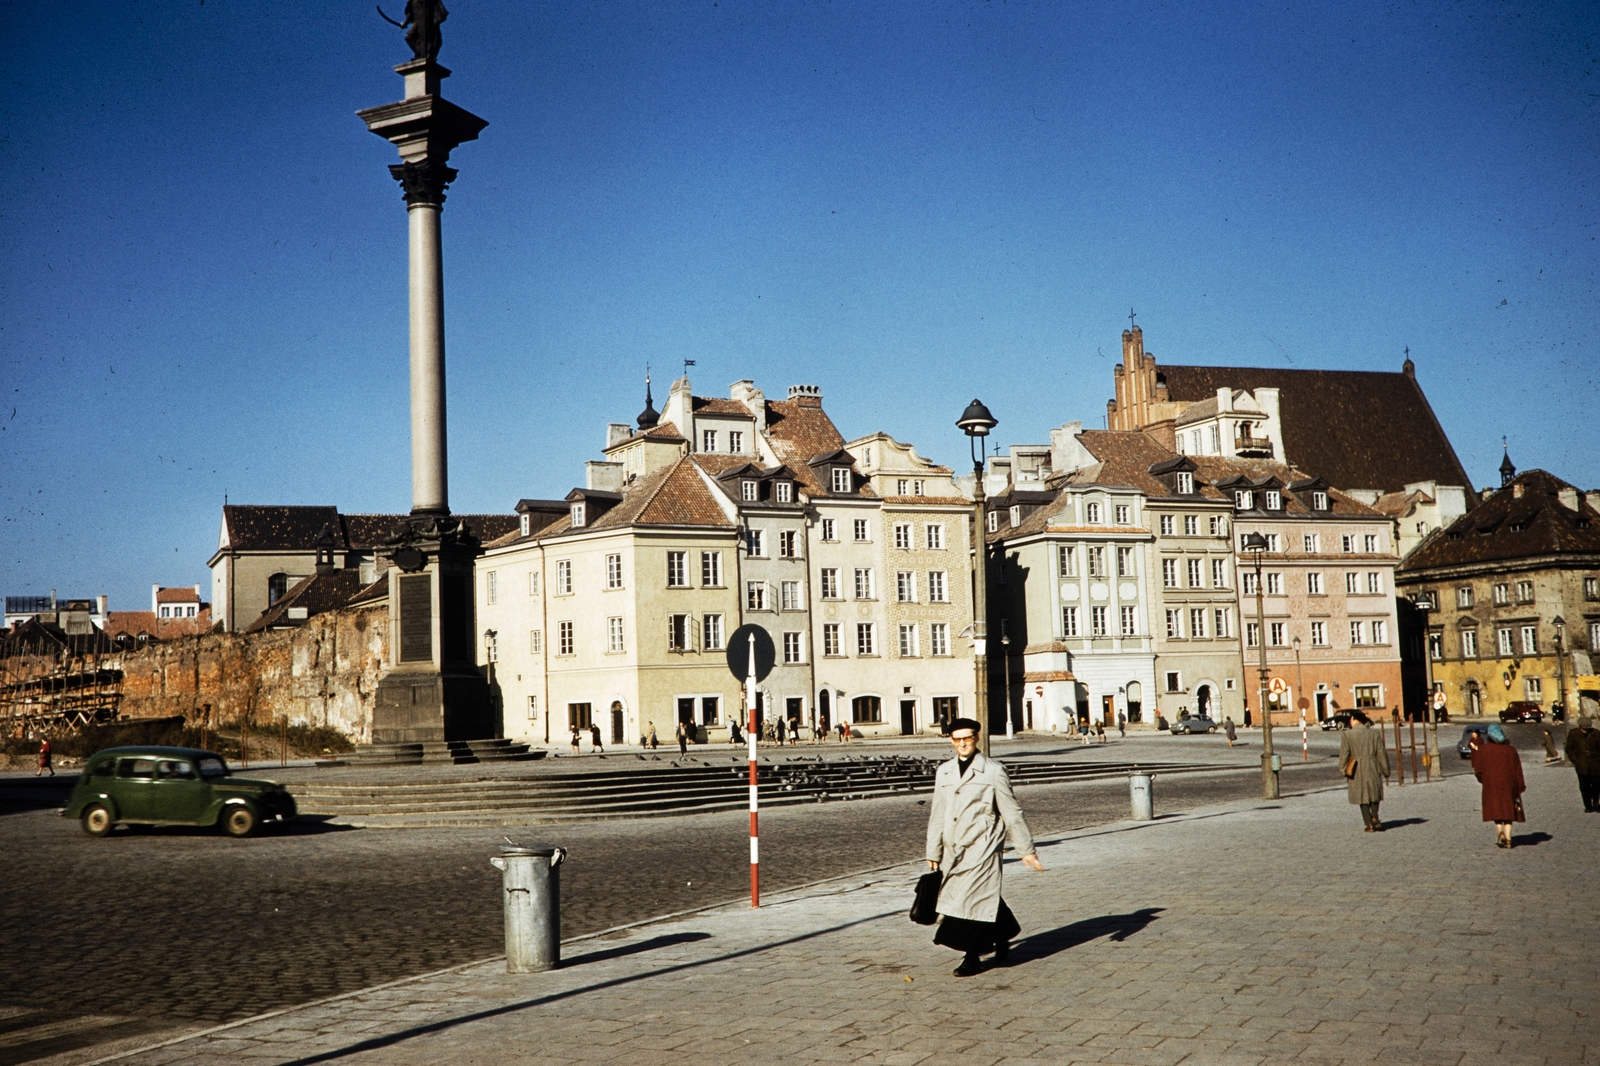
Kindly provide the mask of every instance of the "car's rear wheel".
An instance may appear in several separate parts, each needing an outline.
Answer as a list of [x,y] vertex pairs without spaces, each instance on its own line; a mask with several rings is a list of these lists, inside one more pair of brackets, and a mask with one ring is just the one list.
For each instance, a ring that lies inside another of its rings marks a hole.
[[92,836],[99,837],[107,835],[115,825],[114,820],[108,808],[99,804],[93,804],[84,810],[81,816],[81,823],[85,832]]
[[227,834],[234,837],[245,837],[249,835],[255,830],[257,823],[256,815],[247,807],[241,804],[235,804],[225,808],[221,818],[222,827]]

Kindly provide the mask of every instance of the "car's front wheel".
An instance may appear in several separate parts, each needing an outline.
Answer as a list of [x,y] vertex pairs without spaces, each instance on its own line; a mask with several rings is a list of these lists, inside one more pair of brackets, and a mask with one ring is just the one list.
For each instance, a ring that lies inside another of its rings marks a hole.
[[108,808],[99,804],[93,804],[84,810],[81,816],[81,823],[85,832],[92,836],[99,837],[107,835],[115,825],[114,820]]
[[257,822],[256,816],[248,807],[241,804],[235,804],[225,808],[221,818],[222,827],[227,834],[234,837],[245,837],[249,835],[255,830]]

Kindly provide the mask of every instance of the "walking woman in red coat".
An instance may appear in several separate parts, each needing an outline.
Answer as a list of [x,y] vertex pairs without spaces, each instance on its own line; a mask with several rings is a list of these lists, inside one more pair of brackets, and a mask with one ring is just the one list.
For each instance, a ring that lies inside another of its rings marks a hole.
[[1512,848],[1512,823],[1525,820],[1520,797],[1526,788],[1519,755],[1515,747],[1509,744],[1501,727],[1494,723],[1487,731],[1489,742],[1476,748],[1472,755],[1472,764],[1475,775],[1482,785],[1482,816],[1484,821],[1493,821],[1496,825],[1497,847]]

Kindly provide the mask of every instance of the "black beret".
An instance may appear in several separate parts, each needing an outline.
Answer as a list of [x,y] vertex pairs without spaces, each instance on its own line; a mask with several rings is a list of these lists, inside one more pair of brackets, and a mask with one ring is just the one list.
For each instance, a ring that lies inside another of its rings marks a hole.
[[981,732],[981,726],[978,721],[968,718],[957,718],[950,721],[946,730],[947,735],[961,729],[971,730],[976,734]]

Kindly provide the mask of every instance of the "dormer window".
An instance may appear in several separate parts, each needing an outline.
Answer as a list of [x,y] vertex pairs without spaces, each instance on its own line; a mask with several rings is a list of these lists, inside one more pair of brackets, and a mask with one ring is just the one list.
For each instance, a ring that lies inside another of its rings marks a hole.
[[1314,510],[1323,511],[1328,510],[1328,494],[1323,491],[1316,491],[1312,493],[1312,506]]
[[1102,505],[1097,502],[1091,502],[1086,504],[1085,512],[1086,522],[1089,524],[1100,524],[1102,520]]
[[729,445],[728,449],[730,453],[739,454],[743,452],[743,433],[738,431],[730,431],[729,436]]
[[774,488],[775,498],[778,503],[791,503],[793,492],[792,483],[787,481],[780,481],[775,483]]
[[1282,502],[1280,492],[1273,490],[1268,490],[1265,495],[1266,501],[1265,505],[1267,510],[1276,511],[1282,509]]
[[1245,511],[1253,509],[1254,503],[1254,494],[1252,490],[1236,490],[1235,497],[1237,510]]
[[584,527],[585,523],[586,505],[581,502],[572,504],[570,512],[571,525],[574,528]]
[[831,481],[831,491],[836,494],[842,494],[849,493],[851,489],[851,473],[848,467],[836,466],[832,468]]
[[716,451],[716,432],[713,430],[704,430],[702,433],[702,451],[708,453],[712,453]]
[[1015,528],[1021,524],[1021,511],[1020,506],[1012,505],[1009,510],[1009,523],[1011,528]]
[[744,480],[742,483],[742,500],[746,502],[753,502],[759,500],[759,482],[752,480]]
[[910,483],[908,479],[897,479],[897,489],[896,494],[900,496],[907,496],[910,492]]
[[920,480],[914,480],[913,483],[912,495],[920,497],[924,495],[924,482]]
[[992,510],[987,513],[986,522],[986,528],[989,533],[994,533],[998,531],[999,525],[999,515],[997,511]]
[[1176,478],[1177,493],[1181,495],[1188,495],[1193,494],[1194,490],[1193,474],[1186,472],[1179,472]]
[[531,526],[531,519],[528,513],[523,513],[519,519],[519,526],[520,536],[525,537],[530,536]]

